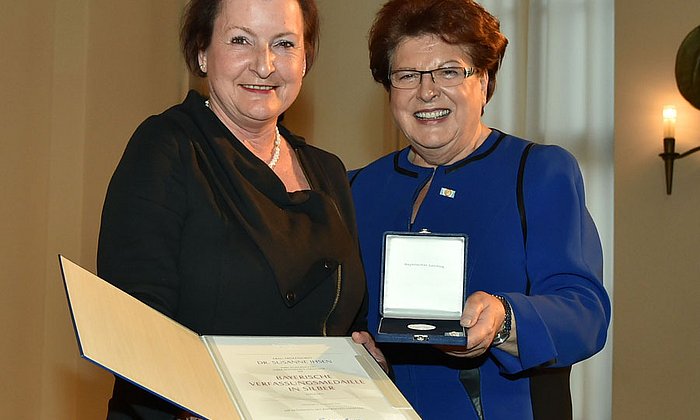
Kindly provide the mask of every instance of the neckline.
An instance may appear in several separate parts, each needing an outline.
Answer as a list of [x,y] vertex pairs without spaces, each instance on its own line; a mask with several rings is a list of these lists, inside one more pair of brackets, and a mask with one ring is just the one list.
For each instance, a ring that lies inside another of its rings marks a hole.
[[506,134],[495,128],[490,128],[491,132],[483,142],[470,154],[458,161],[448,165],[439,165],[435,167],[430,167],[420,166],[410,161],[409,156],[411,150],[410,146],[398,151],[399,155],[398,163],[406,170],[412,171],[418,173],[431,173],[441,169],[448,173],[452,172],[460,168],[473,161],[482,159],[491,153]]

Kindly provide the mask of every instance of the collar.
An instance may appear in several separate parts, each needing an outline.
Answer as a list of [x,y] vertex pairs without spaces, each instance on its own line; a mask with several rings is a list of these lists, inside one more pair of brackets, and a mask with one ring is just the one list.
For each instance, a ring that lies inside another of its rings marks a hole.
[[434,171],[442,171],[445,175],[456,171],[468,164],[485,158],[495,150],[507,134],[492,128],[492,131],[482,144],[474,151],[469,155],[461,160],[450,165],[443,166],[441,165],[435,168],[424,167],[413,164],[408,158],[410,146],[398,151],[394,153],[393,159],[395,171],[403,175],[417,178],[421,175],[430,174]]
[[[211,124],[223,129],[224,132],[235,138],[225,126],[204,104],[205,97],[195,90],[190,90],[182,104],[188,109],[195,118],[201,121],[207,121]],[[292,148],[296,149],[308,145],[303,137],[294,134],[282,125],[284,113],[278,118],[277,123],[280,133]]]

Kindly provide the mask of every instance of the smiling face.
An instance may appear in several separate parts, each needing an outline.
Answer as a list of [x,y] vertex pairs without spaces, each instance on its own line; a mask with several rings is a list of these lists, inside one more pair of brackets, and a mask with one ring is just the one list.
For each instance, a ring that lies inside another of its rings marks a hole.
[[[467,156],[482,143],[490,130],[481,123],[481,111],[486,102],[487,73],[475,69],[476,73],[457,86],[443,87],[436,85],[428,74],[423,75],[419,86],[413,89],[399,89],[392,87],[390,91],[390,103],[394,119],[411,144],[413,150],[417,155],[414,160],[416,164],[430,166],[451,164]],[[405,38],[398,46],[393,53],[391,70],[428,70],[447,67],[472,67],[472,62],[460,46],[448,44],[438,37],[430,35]]]
[[209,87],[211,108],[230,129],[232,122],[236,130],[254,131],[275,121],[295,100],[300,90],[305,69],[304,30],[303,15],[297,0],[222,0],[220,13],[215,20],[211,42],[208,48],[200,52],[199,59],[207,73]]

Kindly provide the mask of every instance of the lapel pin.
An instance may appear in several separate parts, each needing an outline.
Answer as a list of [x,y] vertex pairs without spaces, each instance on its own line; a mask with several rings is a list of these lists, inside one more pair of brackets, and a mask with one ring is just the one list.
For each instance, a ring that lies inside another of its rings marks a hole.
[[440,195],[453,199],[455,196],[456,192],[453,190],[448,188],[442,187],[440,190]]

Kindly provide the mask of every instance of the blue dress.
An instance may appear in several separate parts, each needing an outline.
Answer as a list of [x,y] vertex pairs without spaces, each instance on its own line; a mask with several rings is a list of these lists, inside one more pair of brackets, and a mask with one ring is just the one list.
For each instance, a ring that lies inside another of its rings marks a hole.
[[[467,265],[468,293],[484,291],[505,296],[511,305],[517,325],[519,358],[496,348],[490,349],[483,357],[472,359],[451,357],[427,344],[399,344],[382,346],[393,368],[396,384],[424,419],[477,419],[477,413],[459,378],[460,370],[479,368],[481,401],[485,420],[532,418],[528,369],[544,366],[555,367],[569,366],[598,352],[605,343],[610,316],[610,302],[602,283],[602,252],[598,233],[585,204],[583,182],[579,168],[573,156],[558,146],[537,145],[531,149],[525,165],[523,199],[526,217],[527,241],[525,246],[516,190],[520,160],[528,141],[493,130],[483,144],[466,158],[454,164],[433,169],[416,166],[408,160],[408,148],[393,153],[349,174],[356,210],[361,250],[368,284],[370,333],[377,332],[383,233],[387,231],[419,231],[423,228],[435,233],[465,233],[469,238]],[[412,225],[411,218],[414,200],[432,177],[429,189]]]

